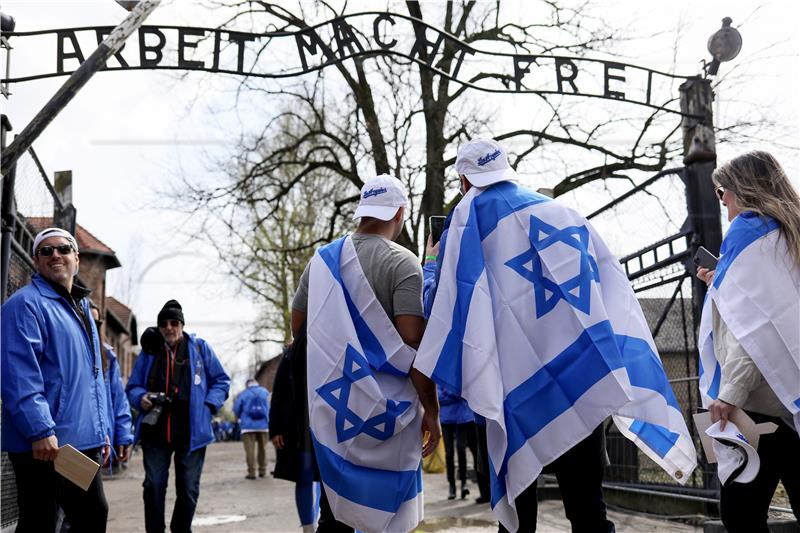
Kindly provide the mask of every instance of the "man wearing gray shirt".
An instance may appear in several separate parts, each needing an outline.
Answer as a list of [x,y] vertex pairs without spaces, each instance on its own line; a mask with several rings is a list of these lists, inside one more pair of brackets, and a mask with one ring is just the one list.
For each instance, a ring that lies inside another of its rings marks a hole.
[[[405,189],[399,180],[385,174],[367,180],[362,188],[359,204],[353,219],[360,219],[357,230],[351,237],[361,269],[376,298],[393,324],[404,343],[416,349],[422,337],[425,325],[422,298],[423,277],[419,260],[412,252],[393,242],[403,230],[405,210],[408,201]],[[434,383],[412,367],[409,377],[415,388],[424,409],[423,427],[430,435],[423,445],[422,455],[427,455],[435,449],[441,434],[438,400]],[[292,326],[293,334],[296,338],[304,326],[308,307],[310,263],[304,271],[292,303]],[[324,492],[320,502],[321,511],[318,532],[352,532],[353,528],[335,520]],[[309,360],[309,368],[315,363]]]

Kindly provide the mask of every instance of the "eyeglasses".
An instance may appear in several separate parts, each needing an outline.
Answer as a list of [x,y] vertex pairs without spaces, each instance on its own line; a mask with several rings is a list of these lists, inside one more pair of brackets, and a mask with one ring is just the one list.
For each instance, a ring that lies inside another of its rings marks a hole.
[[178,320],[167,320],[162,322],[157,325],[161,328],[167,327],[168,326],[174,328],[176,328],[182,323]]
[[726,190],[722,186],[718,186],[715,190],[716,194],[721,202],[722,200],[723,202],[723,196]]
[[98,319],[96,320],[95,321],[96,327],[99,328],[103,325],[104,321],[103,319]]
[[68,244],[63,244],[56,246],[44,246],[40,247],[37,251],[37,255],[48,257],[53,255],[54,251],[58,251],[59,255],[63,256],[68,255],[72,253],[73,249],[72,245]]

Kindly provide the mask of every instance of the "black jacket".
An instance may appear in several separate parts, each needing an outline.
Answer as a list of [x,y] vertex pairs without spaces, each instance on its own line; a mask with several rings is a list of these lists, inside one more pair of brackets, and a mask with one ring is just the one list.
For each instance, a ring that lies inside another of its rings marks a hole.
[[[301,476],[303,452],[310,453],[313,459],[313,448],[310,435],[306,385],[306,350],[307,342],[305,323],[294,341],[284,352],[275,375],[269,417],[269,430],[270,438],[279,435],[283,436],[284,448],[276,451],[276,462],[273,474],[276,478],[297,482]],[[315,463],[313,462],[314,480],[319,481],[319,474]]]

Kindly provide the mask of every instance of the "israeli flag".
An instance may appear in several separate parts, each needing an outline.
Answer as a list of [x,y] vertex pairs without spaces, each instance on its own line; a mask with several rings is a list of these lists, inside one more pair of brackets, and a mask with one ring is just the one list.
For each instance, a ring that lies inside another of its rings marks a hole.
[[408,532],[423,519],[423,503],[421,461],[422,437],[421,432],[422,414],[416,393],[408,375],[415,356],[415,351],[404,343],[371,288],[361,268],[351,238],[344,237],[317,250],[310,267],[308,314],[307,320],[308,392],[311,431],[322,483],[336,519],[364,532]]
[[771,218],[758,216],[752,212],[743,212],[734,219],[722,243],[721,256],[716,269],[713,283],[706,294],[699,334],[700,358],[700,388],[703,405],[707,406],[718,397],[721,380],[721,368],[714,354],[712,330],[712,304],[716,307],[720,317],[754,362],[776,395],[793,416],[795,429],[800,433],[800,270],[780,233],[778,223]]
[[506,180],[485,189],[471,188],[455,209],[442,246],[439,283],[431,314],[414,366],[446,389],[465,398],[473,411],[486,418],[492,489],[492,506],[503,525],[514,532],[518,525],[514,499],[535,480],[544,467],[586,437],[611,414],[620,431],[679,482],[684,483],[696,466],[695,448],[660,361],[640,307],[618,260],[612,255],[588,222],[574,211]]

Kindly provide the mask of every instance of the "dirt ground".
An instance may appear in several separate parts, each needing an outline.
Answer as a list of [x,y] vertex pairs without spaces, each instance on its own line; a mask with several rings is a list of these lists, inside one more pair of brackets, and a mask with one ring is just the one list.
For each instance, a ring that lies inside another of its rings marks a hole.
[[[294,501],[294,487],[292,483],[268,477],[254,480],[245,479],[244,451],[240,442],[214,443],[208,447],[201,483],[200,498],[193,528],[197,532],[259,533],[264,532],[300,532]],[[444,474],[426,474],[424,479],[426,520],[417,528],[418,532],[444,532],[485,533],[497,531],[497,523],[488,505],[473,503],[478,487],[471,485],[472,494],[465,500],[447,500],[447,483]],[[141,453],[136,453],[126,471],[105,480],[105,488],[110,507],[108,529],[109,533],[130,533],[144,531],[142,492],[141,485],[144,478]],[[699,533],[702,528],[611,511],[609,518],[615,522],[618,533]],[[569,532],[570,528],[564,516],[561,501],[545,501],[540,504],[538,531],[544,533]],[[173,480],[171,476],[167,500],[167,525],[174,501]],[[270,448],[267,453],[270,461],[274,460],[274,450]]]

